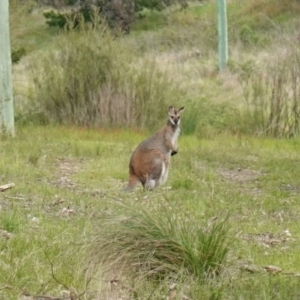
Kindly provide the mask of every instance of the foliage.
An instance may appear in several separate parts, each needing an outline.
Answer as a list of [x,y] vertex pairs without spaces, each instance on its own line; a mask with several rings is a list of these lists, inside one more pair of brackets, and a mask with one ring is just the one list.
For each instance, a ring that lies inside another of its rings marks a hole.
[[286,0],[267,0],[263,1],[259,0],[251,0],[244,4],[243,13],[243,14],[248,15],[259,12],[271,18],[273,18],[286,13],[300,13],[300,4],[298,0],[294,1]]
[[21,0],[9,0],[10,18],[10,22],[11,44],[11,52],[12,62],[15,63],[20,60],[22,56],[26,55],[27,49],[20,41],[20,36],[24,36],[23,35],[27,28],[31,27],[32,23],[28,21],[30,13],[33,7],[32,1],[27,1],[23,3]]
[[26,55],[26,50],[22,47],[15,50],[12,50],[11,57],[13,63],[15,63],[19,62],[22,56]]
[[77,28],[82,22],[87,23],[91,23],[95,25],[97,25],[98,24],[94,24],[95,19],[94,18],[95,14],[97,14],[100,12],[95,8],[90,8],[86,6],[79,6],[81,7],[77,10],[73,10],[70,12],[63,13],[52,11],[47,11],[43,13],[43,14],[46,19],[46,23],[51,27],[57,27],[62,29],[62,28],[70,30]]
[[[170,99],[178,98],[181,92],[167,77],[166,75],[158,70],[154,63],[146,61],[141,64],[136,62],[136,58],[130,50],[121,46],[120,41],[114,39],[105,25],[99,23],[97,27],[84,27],[85,34],[75,31],[62,36],[57,41],[57,46],[42,59],[33,64],[33,77],[35,86],[37,103],[46,116],[55,122],[66,124],[74,124],[82,126],[131,126],[146,127],[153,126],[159,120],[165,119],[167,109]],[[161,109],[164,106],[166,110]]]
[[281,53],[265,70],[261,70],[252,73],[249,77],[244,79],[242,83],[245,98],[247,105],[246,120],[251,118],[252,126],[250,126],[256,133],[274,137],[293,137],[298,135],[300,131],[299,117],[300,113],[299,93],[300,67],[300,53],[296,48],[292,47],[285,53]]
[[200,137],[210,132],[218,133],[224,131],[232,129],[232,124],[236,121],[237,111],[233,106],[228,103],[214,103],[204,98],[200,98],[198,99],[194,99],[194,101],[189,101],[186,106],[185,119],[183,131],[186,134],[195,134]]
[[141,11],[146,8],[149,9],[153,10],[157,10],[159,11],[164,9],[169,6],[178,2],[183,6],[181,7],[186,7],[187,5],[187,1],[185,0],[168,0],[164,1],[158,0],[135,0],[135,10],[137,11]]
[[[131,25],[134,21],[136,16],[136,12],[142,11],[145,8],[153,10],[161,10],[168,6],[177,2],[179,0],[169,0],[165,1],[157,0],[123,0],[119,1],[103,0],[98,0],[94,1],[88,0],[80,2],[79,8],[71,12],[64,13],[51,11],[43,13],[47,20],[46,23],[50,26],[56,26],[63,28],[67,24],[67,20],[71,18],[74,19],[81,18],[77,15],[83,14],[85,22],[93,22],[92,16],[96,8],[106,20],[109,25],[113,28],[118,28],[129,34]],[[182,6],[186,7],[186,0],[180,0]]]
[[57,13],[53,11],[47,11],[49,12],[44,12],[43,14],[47,21],[45,22],[51,27],[56,27],[63,28],[67,23],[67,16],[64,14]]

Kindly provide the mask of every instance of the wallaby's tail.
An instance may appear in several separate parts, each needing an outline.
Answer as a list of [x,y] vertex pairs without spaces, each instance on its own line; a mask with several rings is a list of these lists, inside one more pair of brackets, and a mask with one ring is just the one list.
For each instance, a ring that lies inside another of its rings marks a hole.
[[130,174],[129,181],[127,187],[126,187],[122,190],[128,192],[135,190],[134,189],[139,182],[139,181],[138,177],[132,174]]

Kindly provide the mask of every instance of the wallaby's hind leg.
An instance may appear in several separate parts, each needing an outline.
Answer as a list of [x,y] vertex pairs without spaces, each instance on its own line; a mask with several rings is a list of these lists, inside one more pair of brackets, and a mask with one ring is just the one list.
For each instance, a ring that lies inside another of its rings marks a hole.
[[155,172],[152,173],[147,179],[145,183],[145,187],[147,190],[151,190],[155,187],[157,187],[166,182],[168,175],[168,169],[167,165],[164,160],[160,159],[156,160],[155,168]]
[[151,160],[151,166],[148,170],[148,172],[146,175],[144,186],[146,190],[152,190],[160,185],[160,180],[162,173],[164,170],[164,165],[163,160],[160,156],[160,152],[159,154],[158,152],[159,156]]
[[161,175],[159,181],[159,185],[160,185],[164,184],[167,180],[168,176],[168,164],[167,166],[165,162],[162,162],[162,170]]

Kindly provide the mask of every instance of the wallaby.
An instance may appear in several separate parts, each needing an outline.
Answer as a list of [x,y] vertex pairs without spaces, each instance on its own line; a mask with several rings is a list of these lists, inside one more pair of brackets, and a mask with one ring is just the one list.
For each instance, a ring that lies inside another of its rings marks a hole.
[[170,157],[178,152],[178,147],[177,142],[180,131],[180,117],[185,108],[183,107],[177,110],[172,106],[169,107],[167,126],[166,125],[152,136],[142,142],[134,151],[130,159],[129,168],[129,179],[128,186],[124,189],[131,192],[140,181],[145,189],[150,190],[166,182],[168,176],[168,172],[170,161]]

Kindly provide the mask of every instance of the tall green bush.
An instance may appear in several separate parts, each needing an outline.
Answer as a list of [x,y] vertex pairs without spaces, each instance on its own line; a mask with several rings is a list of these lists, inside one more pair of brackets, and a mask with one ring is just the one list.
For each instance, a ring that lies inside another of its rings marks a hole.
[[236,122],[237,111],[232,104],[228,103],[215,103],[210,99],[200,97],[197,99],[193,99],[192,101],[188,101],[184,120],[182,127],[183,134],[196,134],[197,136],[202,137],[210,133],[219,133],[223,131],[233,131],[234,125],[235,120]]
[[69,18],[78,19],[81,14],[86,22],[93,22],[92,16],[94,13],[95,8],[105,18],[112,29],[116,27],[129,34],[132,23],[136,20],[136,13],[145,9],[158,10],[162,10],[167,7],[178,2],[180,3],[182,7],[187,7],[187,0],[164,0],[166,1],[158,0],[120,0],[116,1],[106,0],[83,0],[79,2],[71,0],[63,0],[57,5],[51,1],[49,4],[55,7],[63,7],[66,5],[75,5],[75,9],[70,12],[56,12],[52,11],[43,13],[47,20],[46,23],[50,26],[57,26],[61,28],[65,27]]
[[83,126],[128,126],[151,127],[159,120],[165,118],[168,105],[176,104],[181,92],[168,78],[166,74],[159,71],[156,65],[152,62],[144,60],[140,62],[131,50],[126,48],[122,42],[112,36],[106,25],[100,22],[97,26],[81,26],[78,30],[64,33],[58,38],[52,48],[46,53],[41,54],[40,59],[31,65],[36,99],[41,111],[52,121],[64,124],[73,124]]

